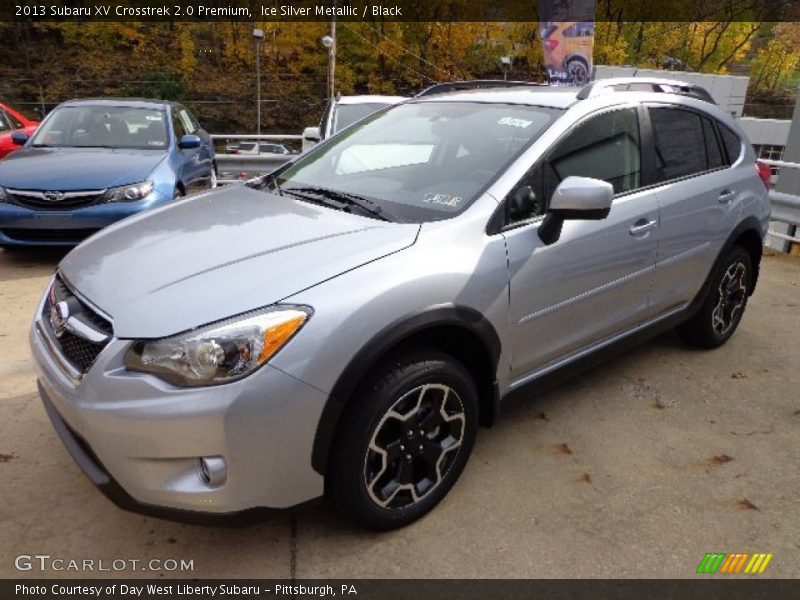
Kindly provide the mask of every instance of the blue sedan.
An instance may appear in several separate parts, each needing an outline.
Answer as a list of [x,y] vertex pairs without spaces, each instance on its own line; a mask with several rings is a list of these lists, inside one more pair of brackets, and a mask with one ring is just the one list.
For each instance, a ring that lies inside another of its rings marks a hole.
[[24,134],[14,134],[14,141],[24,147],[0,161],[0,247],[31,245],[73,245],[102,228],[121,219],[173,201],[198,189],[216,186],[216,169],[213,145],[209,136],[185,107],[172,101],[103,99],[70,101],[60,105],[45,119],[30,139]]

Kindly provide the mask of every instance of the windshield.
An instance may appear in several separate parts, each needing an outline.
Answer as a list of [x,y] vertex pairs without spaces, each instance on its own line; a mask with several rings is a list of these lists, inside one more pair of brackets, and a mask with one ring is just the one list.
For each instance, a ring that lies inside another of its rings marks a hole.
[[103,106],[65,106],[55,110],[38,129],[32,139],[32,146],[79,147],[106,147],[124,149],[165,149],[168,145],[165,112],[159,109]]
[[361,104],[341,104],[337,105],[335,119],[332,134],[336,133],[346,128],[367,116],[387,106],[385,103],[365,103]]
[[532,143],[561,112],[557,109],[531,106],[466,102],[423,102],[400,105],[366,120],[314,149],[277,176],[274,181],[283,189],[320,187],[366,198],[386,211],[407,221],[422,222],[449,218],[468,207],[520,153]]

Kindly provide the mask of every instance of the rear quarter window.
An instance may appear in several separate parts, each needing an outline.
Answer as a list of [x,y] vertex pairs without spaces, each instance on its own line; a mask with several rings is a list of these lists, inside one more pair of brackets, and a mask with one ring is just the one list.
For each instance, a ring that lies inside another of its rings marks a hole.
[[740,137],[729,128],[719,122],[719,129],[724,147],[725,147],[728,159],[728,164],[733,164],[738,160],[742,152],[742,148],[743,146]]
[[705,138],[709,169],[714,169],[724,166],[725,162],[712,121],[708,118],[702,116],[703,127],[703,131]]

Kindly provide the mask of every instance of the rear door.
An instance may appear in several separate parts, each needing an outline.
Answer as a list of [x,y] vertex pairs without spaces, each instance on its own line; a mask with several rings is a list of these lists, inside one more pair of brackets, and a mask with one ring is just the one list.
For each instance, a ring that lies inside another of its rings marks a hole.
[[[538,372],[609,337],[633,327],[644,319],[648,308],[648,296],[656,254],[658,230],[658,207],[655,192],[641,188],[642,182],[638,112],[636,107],[624,107],[593,115],[571,129],[538,164],[534,165],[517,187],[531,186],[537,200],[537,210],[515,222],[510,220],[504,233],[507,245],[510,285],[510,323],[512,334],[512,378],[520,380],[527,374]],[[542,243],[537,233],[546,205],[559,182],[570,175],[592,177],[613,183],[615,195],[609,217],[596,221],[581,220],[565,221],[559,241],[549,246]]]
[[[658,191],[660,214],[660,233],[654,285],[651,296],[653,314],[663,313],[677,308],[692,300],[703,284],[723,243],[734,227],[741,211],[741,182],[737,183],[729,165],[738,162],[743,152],[742,141],[729,130],[705,113],[679,105],[649,105],[647,112],[646,137],[651,140],[644,158],[650,162],[654,188]],[[733,136],[734,140],[727,149],[723,136]]]

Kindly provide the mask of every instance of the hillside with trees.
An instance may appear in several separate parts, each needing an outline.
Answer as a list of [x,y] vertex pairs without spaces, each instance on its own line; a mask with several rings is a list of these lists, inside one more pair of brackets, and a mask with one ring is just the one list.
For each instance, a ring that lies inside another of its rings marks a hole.
[[[192,107],[212,132],[253,132],[255,128],[255,50],[251,23],[27,23],[0,23],[0,99],[33,114],[70,98],[115,95],[180,99]],[[541,82],[544,73],[538,23],[406,23],[377,21],[362,23],[338,22],[336,89],[343,94],[362,93],[410,94],[438,81],[475,78],[502,78],[499,56],[513,57],[509,78]],[[596,23],[595,64],[628,64],[643,67],[669,67],[690,71],[744,74],[751,76],[752,114],[759,116],[788,116],[777,104],[792,102],[800,58],[800,23],[722,22],[624,22],[611,19]],[[318,120],[325,100],[327,52],[319,41],[328,31],[328,23],[256,23],[266,32],[261,48],[263,132],[296,132]]]

